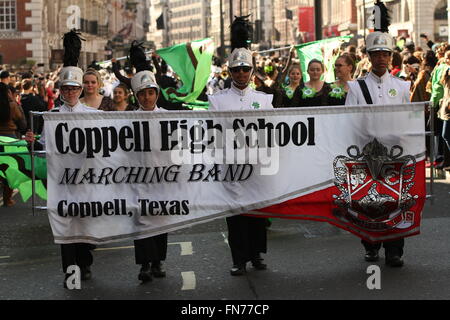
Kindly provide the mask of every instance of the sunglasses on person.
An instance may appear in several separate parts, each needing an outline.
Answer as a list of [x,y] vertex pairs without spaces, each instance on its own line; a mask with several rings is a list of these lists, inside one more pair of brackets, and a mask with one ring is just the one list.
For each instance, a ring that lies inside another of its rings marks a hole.
[[77,87],[73,86],[73,87],[71,86],[67,86],[69,87],[61,87],[61,91],[66,92],[73,92],[77,91],[81,89],[81,87]]
[[242,72],[246,73],[250,72],[252,68],[248,66],[238,66],[240,67],[236,67],[230,68],[230,71],[233,73],[237,73],[241,71],[244,71]]
[[335,67],[339,67],[338,68],[340,67],[344,67],[349,65],[341,64],[335,64]]

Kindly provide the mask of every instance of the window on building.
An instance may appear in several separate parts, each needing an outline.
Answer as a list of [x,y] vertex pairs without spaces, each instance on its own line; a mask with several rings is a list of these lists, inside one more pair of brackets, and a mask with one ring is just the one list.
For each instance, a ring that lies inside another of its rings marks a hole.
[[5,31],[16,30],[16,1],[14,0],[0,0],[0,30]]
[[402,22],[401,17],[401,1],[399,0],[394,0],[391,2],[387,3],[387,6],[391,13],[391,23],[398,23]]
[[434,14],[434,19],[437,20],[447,20],[448,16],[447,7],[447,1],[443,0],[441,0],[439,4],[436,7]]
[[409,1],[405,1],[405,6],[404,10],[405,10],[404,16],[404,20],[405,22],[410,21],[409,7],[408,2]]

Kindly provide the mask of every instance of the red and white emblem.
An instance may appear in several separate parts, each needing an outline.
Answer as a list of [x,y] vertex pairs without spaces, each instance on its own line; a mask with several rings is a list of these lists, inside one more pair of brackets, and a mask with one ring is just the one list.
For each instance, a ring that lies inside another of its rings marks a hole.
[[413,221],[412,212],[408,211],[415,203],[416,196],[409,195],[409,191],[414,183],[415,168],[416,162],[413,156],[402,156],[404,150],[399,146],[393,146],[390,151],[375,139],[364,147],[362,153],[357,146],[352,146],[347,149],[348,156],[337,156],[334,161],[335,184],[342,193],[335,196],[335,203],[338,207],[334,214],[341,219],[357,225],[365,230],[380,231],[395,228],[406,228]]

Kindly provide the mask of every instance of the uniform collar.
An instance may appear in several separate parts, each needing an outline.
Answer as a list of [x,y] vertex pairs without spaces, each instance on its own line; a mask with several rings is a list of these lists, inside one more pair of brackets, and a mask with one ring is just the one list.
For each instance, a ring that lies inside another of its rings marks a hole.
[[66,110],[64,111],[72,112],[76,112],[77,110],[78,109],[82,107],[83,106],[84,106],[79,100],[76,105],[72,107],[70,106],[65,103],[61,106]]
[[387,69],[385,73],[382,77],[379,77],[372,72],[369,73],[369,76],[378,83],[382,83],[388,80],[390,76],[390,74]]
[[235,83],[232,83],[231,86],[231,90],[235,92],[237,94],[241,96],[243,96],[251,90],[251,88],[252,87],[248,86],[244,89],[242,90],[238,88],[233,84]]
[[[155,111],[160,111],[160,108],[159,110],[158,106],[155,105],[154,109],[150,111],[157,112]],[[144,110],[140,105],[139,108],[135,111],[147,111],[149,110]]]

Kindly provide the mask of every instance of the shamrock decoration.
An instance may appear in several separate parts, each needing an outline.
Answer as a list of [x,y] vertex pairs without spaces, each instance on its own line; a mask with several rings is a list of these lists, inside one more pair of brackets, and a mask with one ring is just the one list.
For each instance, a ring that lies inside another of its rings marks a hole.
[[316,95],[317,91],[313,88],[304,87],[302,90],[302,98],[304,99],[308,98],[312,98]]
[[258,102],[254,102],[253,101],[252,106],[254,109],[259,109],[261,107],[259,103]]
[[394,97],[397,96],[397,90],[393,88],[389,90],[388,93],[390,97]]
[[289,87],[287,86],[283,89],[285,89],[286,96],[290,99],[292,99],[292,98],[294,94],[294,90],[293,90]]
[[332,84],[331,87],[332,90],[330,91],[329,96],[334,98],[341,99],[345,96],[346,92],[345,91],[344,86],[340,86],[336,84]]

